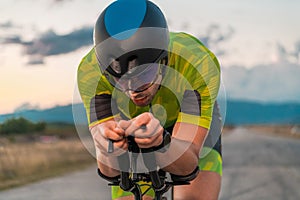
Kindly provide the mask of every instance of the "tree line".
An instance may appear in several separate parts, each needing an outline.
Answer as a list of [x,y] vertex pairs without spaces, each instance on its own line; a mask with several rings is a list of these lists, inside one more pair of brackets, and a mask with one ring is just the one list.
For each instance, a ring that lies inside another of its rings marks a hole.
[[0,125],[0,134],[6,135],[11,134],[19,134],[37,132],[41,132],[45,130],[46,128],[46,122],[40,122],[34,123],[22,117],[18,118],[14,118],[8,119],[1,124]]

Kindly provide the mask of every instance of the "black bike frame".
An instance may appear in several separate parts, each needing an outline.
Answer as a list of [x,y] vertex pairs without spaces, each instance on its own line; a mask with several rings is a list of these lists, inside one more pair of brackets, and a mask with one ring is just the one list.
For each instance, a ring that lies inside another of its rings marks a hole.
[[[162,200],[164,194],[172,187],[172,193],[171,197],[173,200],[173,187],[177,185],[185,185],[189,184],[189,181],[166,181],[166,172],[159,170],[158,172],[156,163],[155,152],[149,152],[148,149],[140,149],[134,140],[134,137],[128,135],[128,151],[119,156],[118,157],[118,162],[120,169],[120,181],[108,185],[117,185],[121,187],[125,191],[132,192],[136,200],[142,200],[143,195],[138,184],[139,181],[151,182],[151,186],[155,192],[155,196],[154,200]],[[149,171],[146,173],[136,173],[137,157],[142,154],[144,164]],[[108,152],[113,152],[113,142],[109,140],[109,147]],[[129,152],[132,152],[131,157],[132,162],[130,162],[130,157]]]

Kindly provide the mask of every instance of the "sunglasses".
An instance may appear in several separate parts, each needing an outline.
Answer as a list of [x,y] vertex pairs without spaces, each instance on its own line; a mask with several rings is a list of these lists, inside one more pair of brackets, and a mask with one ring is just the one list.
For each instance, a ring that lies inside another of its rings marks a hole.
[[145,65],[138,66],[130,70],[120,78],[112,77],[110,78],[113,78],[115,83],[114,85],[115,87],[123,92],[133,91],[136,92],[142,92],[146,90],[155,84],[159,82],[159,78],[161,75],[161,60],[159,63],[143,64]]

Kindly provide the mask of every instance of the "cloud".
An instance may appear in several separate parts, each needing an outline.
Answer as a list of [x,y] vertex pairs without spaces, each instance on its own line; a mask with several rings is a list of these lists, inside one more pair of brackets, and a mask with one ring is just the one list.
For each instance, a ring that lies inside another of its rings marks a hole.
[[[196,32],[195,36],[207,47],[211,49],[214,48],[216,49],[216,47],[220,48],[220,44],[227,41],[231,39],[235,33],[234,27],[230,26],[226,26],[220,25],[216,23],[211,23],[213,24],[209,24],[206,28],[201,27],[201,30],[193,30],[193,32],[196,31]],[[174,27],[179,26],[179,32],[180,31],[185,31],[192,30],[193,25],[191,25],[189,21],[184,21],[179,25],[178,26],[178,22],[174,23],[171,19],[168,19],[169,28],[170,27]],[[223,54],[225,53],[225,50],[220,49],[220,53]]]
[[277,58],[276,62],[287,62],[288,60],[289,54],[284,46],[279,43],[277,43],[276,48],[276,58]]
[[69,1],[73,1],[71,0],[53,0],[54,3],[59,3]]
[[[51,30],[45,32],[40,35],[36,36],[34,40],[28,41],[24,41],[21,35],[15,35],[15,34],[0,38],[0,43],[7,44],[21,44],[24,48],[24,54],[29,56],[28,65],[43,64],[44,58],[48,56],[52,56],[69,53],[74,51],[80,48],[85,46],[92,45],[92,41],[93,27],[83,27],[79,29],[64,35],[60,35],[55,32]],[[199,38],[209,49],[214,49],[214,53],[218,56],[225,55],[226,53],[225,49],[219,44],[230,39],[234,33],[233,27],[222,27],[217,24],[210,24],[204,32],[204,35],[199,36]],[[2,26],[9,27],[17,27],[10,22],[2,23]],[[186,28],[189,28],[189,23],[187,22],[182,25]],[[60,4],[64,0],[52,1]],[[72,1],[70,0],[66,0],[64,1]]]
[[300,41],[297,41],[295,45],[295,51],[298,53],[300,53]]
[[44,64],[44,58],[41,56],[31,56],[29,59],[28,63],[26,64],[31,65],[40,65]]
[[300,102],[300,81],[299,77],[300,71],[300,66],[296,64],[292,63],[284,62],[279,63],[267,65],[259,65],[249,69],[242,67],[235,66],[227,68],[222,69],[222,74],[223,80],[226,90],[227,97],[230,99],[239,99],[255,101],[268,102],[282,102],[287,101],[296,102]]
[[38,104],[37,105],[33,105],[28,102],[26,102],[22,104],[16,108],[15,107],[14,113],[20,112],[28,110],[39,110],[40,108]]
[[15,26],[12,22],[8,21],[6,22],[0,23],[0,28],[3,29],[7,29],[11,28]]
[[84,46],[91,45],[92,43],[92,34],[93,28],[89,27],[85,27],[85,28],[80,29],[73,32],[69,34],[63,35],[58,35],[54,32],[53,31],[49,31],[43,34],[38,38],[29,43],[26,44],[26,54],[31,55],[37,55],[46,56],[63,54],[71,52],[76,50]]
[[52,31],[48,31],[42,34],[31,41],[23,41],[20,36],[12,36],[4,38],[2,43],[7,44],[21,44],[24,48],[24,54],[28,55],[30,56],[30,60],[28,64],[34,65],[35,64],[42,64],[45,57],[50,56],[64,54],[69,53],[75,51],[80,48],[85,46],[92,45],[92,41],[93,27],[84,27],[74,31],[68,34],[63,35],[59,35]]
[[57,6],[61,6],[63,4],[68,3],[73,1],[75,0],[50,0],[50,6],[55,6],[53,7]]
[[292,51],[292,53],[297,60],[300,65],[300,41],[297,41],[295,44],[295,49],[293,53]]
[[20,30],[20,26],[19,26],[15,24],[10,21],[5,21],[7,22],[0,22],[0,44],[18,43],[20,43],[20,37],[17,35],[12,33],[15,32],[17,31],[15,30]]
[[8,36],[10,37],[3,38],[1,43],[4,44],[23,44],[23,43],[20,36]]
[[273,61],[276,62],[288,62],[293,63],[300,64],[300,41],[298,41],[294,44],[294,48],[291,50],[287,50],[287,48],[282,45],[282,44],[278,42],[276,45],[275,54],[273,57]]
[[235,31],[234,30],[231,26],[226,27],[224,28],[217,24],[212,24],[207,27],[206,31],[204,31],[204,35],[200,35],[199,38],[202,42],[202,40],[206,42],[204,43],[208,46],[219,43],[223,41],[226,41],[230,39],[233,35]]
[[221,27],[220,25],[216,24],[210,24],[204,32],[204,34],[198,36],[198,39],[205,45],[209,48],[212,49],[214,49],[214,53],[218,56],[225,55],[226,53],[226,51],[220,47],[220,44],[231,39],[235,32],[232,26],[225,27]]

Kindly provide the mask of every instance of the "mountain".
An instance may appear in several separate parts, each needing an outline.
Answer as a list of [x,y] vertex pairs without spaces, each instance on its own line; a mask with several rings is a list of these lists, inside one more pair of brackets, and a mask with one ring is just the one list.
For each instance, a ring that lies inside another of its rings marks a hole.
[[[225,124],[230,125],[240,125],[263,124],[300,124],[300,104],[295,103],[273,104],[264,104],[255,102],[237,101],[230,100],[226,102],[226,111]],[[0,123],[4,122],[7,119],[15,117],[23,117],[30,120],[35,122],[40,121],[44,121],[49,123],[56,122],[70,123],[74,123],[74,121],[78,124],[87,124],[86,115],[82,104],[74,104],[76,105],[58,106],[50,109],[40,110],[27,110],[11,114],[0,115]]]
[[284,103],[280,104],[276,103],[272,104],[261,103],[240,101],[227,101],[226,116],[225,124],[232,125],[240,125],[263,124],[300,124],[300,103]]
[[[73,124],[75,120],[78,123],[82,124],[86,124],[87,123],[85,111],[83,105],[84,104],[73,104],[75,105],[57,106],[49,109],[41,110],[25,110],[18,112],[17,112],[10,114],[0,115],[0,123],[4,122],[7,119],[12,118],[23,117],[34,122],[43,121],[50,123],[54,123],[57,122]],[[73,115],[74,112],[74,117]]]

